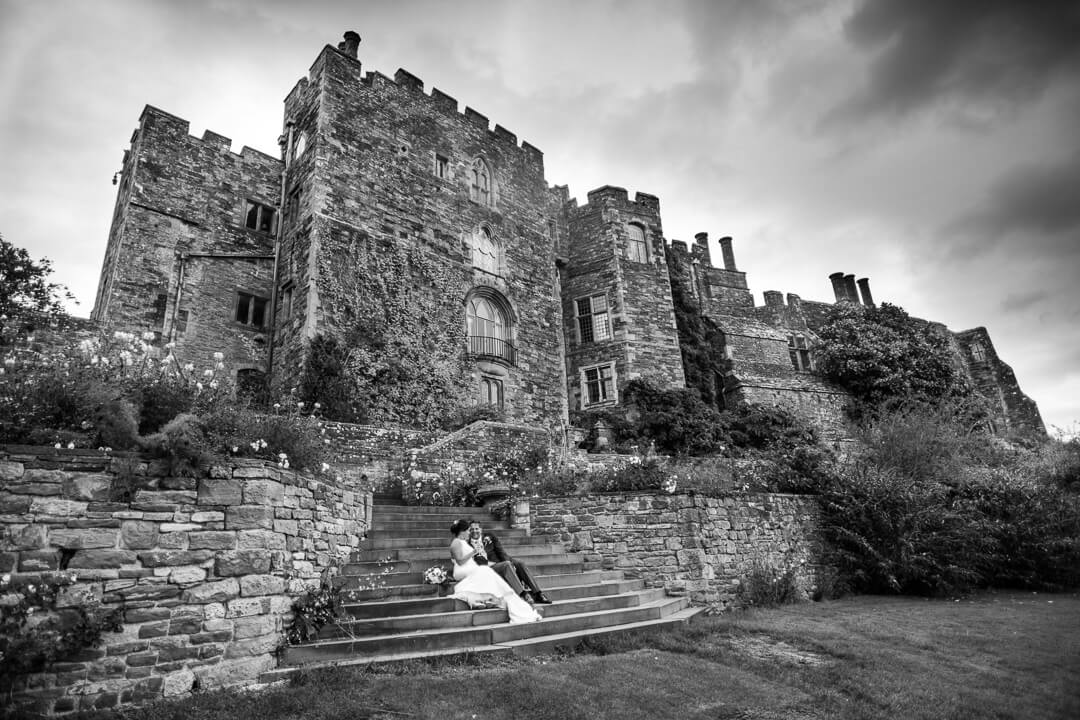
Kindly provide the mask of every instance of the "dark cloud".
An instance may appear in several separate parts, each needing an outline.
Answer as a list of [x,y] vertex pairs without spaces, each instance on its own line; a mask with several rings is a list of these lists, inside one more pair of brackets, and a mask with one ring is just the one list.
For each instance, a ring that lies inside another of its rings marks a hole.
[[1015,168],[997,180],[991,187],[984,202],[977,208],[950,223],[946,229],[950,234],[998,241],[1010,236],[1023,236],[1033,251],[1042,251],[1070,257],[1080,254],[1080,202],[1077,197],[1080,186],[1080,150],[1062,163],[1028,165]]
[[1049,292],[1045,290],[1036,290],[1028,292],[1008,295],[1000,304],[1001,311],[1008,314],[1017,313],[1022,313],[1041,303],[1049,297]]
[[1080,4],[1072,0],[865,0],[846,23],[846,35],[856,47],[876,53],[864,86],[834,109],[825,118],[826,126],[873,118],[901,116],[940,104],[958,112],[953,116],[988,123],[1022,103],[1038,98],[1057,74],[1080,75]]

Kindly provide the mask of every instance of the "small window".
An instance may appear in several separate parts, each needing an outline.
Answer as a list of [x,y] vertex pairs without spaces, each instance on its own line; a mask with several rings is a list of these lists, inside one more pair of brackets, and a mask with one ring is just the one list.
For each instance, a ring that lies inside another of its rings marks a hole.
[[470,183],[470,199],[483,205],[488,206],[492,206],[491,181],[491,174],[487,164],[482,158],[476,158],[471,165],[469,177]]
[[287,285],[282,288],[281,295],[281,316],[280,320],[285,321],[292,317],[293,309],[293,285],[291,281]]
[[501,410],[503,407],[503,384],[501,380],[493,377],[483,376],[480,383],[480,401],[481,405],[491,406]]
[[305,151],[307,147],[307,134],[302,132],[295,141],[293,149],[293,159],[300,157]]
[[290,193],[287,199],[285,210],[285,215],[287,226],[293,226],[297,223],[299,219],[302,195],[302,187],[297,185]]
[[809,347],[808,349],[805,337],[801,335],[788,335],[788,341],[789,357],[795,370],[804,372],[812,370]]
[[603,403],[612,403],[616,402],[614,363],[582,369],[582,381],[584,390],[583,399],[585,407]]
[[269,300],[245,293],[238,293],[234,320],[239,323],[261,329],[265,324],[266,310]]
[[449,163],[448,158],[436,153],[434,157],[434,163],[433,172],[436,177],[442,179],[449,179]]
[[606,296],[603,294],[590,297],[577,299],[576,305],[579,335],[579,341],[583,343],[606,340],[612,338],[611,325]]
[[648,263],[647,243],[644,228],[637,224],[630,224],[627,226],[628,232],[628,240],[625,252],[625,257],[632,262],[643,263]]
[[975,342],[971,344],[970,349],[972,360],[976,362],[984,362],[987,360],[987,356],[985,348],[980,342]]
[[275,219],[276,213],[274,208],[250,200],[246,202],[245,217],[245,227],[251,230],[264,233],[273,233],[275,228]]

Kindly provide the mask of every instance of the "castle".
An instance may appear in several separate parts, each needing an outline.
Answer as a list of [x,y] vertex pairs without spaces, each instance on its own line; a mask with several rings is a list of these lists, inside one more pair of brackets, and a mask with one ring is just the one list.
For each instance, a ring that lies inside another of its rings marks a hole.
[[[330,338],[353,375],[369,388],[364,405],[372,420],[406,423],[474,403],[496,406],[510,422],[545,427],[565,426],[571,410],[619,409],[621,387],[646,375],[665,388],[686,384],[672,297],[679,293],[721,330],[725,371],[714,377],[717,403],[778,405],[801,415],[828,436],[841,435],[846,394],[814,372],[815,333],[830,305],[768,290],[757,307],[728,237],[721,238],[722,267],[713,267],[706,233],[689,244],[664,238],[658,197],[607,185],[589,193],[585,205],[569,198],[566,187],[548,186],[541,151],[468,106],[461,112],[456,100],[402,69],[392,77],[361,70],[356,32],[335,47],[326,46],[285,99],[280,158],[246,148],[233,154],[230,139],[209,131],[196,139],[184,120],[147,105],[124,158],[115,210],[92,318],[112,327],[156,333],[186,360],[209,363],[214,352],[223,352],[241,385],[269,380],[279,389],[298,384],[310,366],[313,341]],[[1044,431],[1038,408],[1021,390],[983,328],[948,334],[956,356],[993,408],[996,428]],[[836,302],[874,304],[868,280],[837,272],[830,277]]]

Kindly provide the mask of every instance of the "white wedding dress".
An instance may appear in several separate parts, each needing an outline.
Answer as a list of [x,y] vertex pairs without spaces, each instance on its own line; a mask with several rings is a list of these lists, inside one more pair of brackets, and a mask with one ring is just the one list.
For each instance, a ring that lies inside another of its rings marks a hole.
[[[454,563],[453,574],[456,583],[453,594],[449,597],[467,602],[471,607],[482,606],[485,602],[493,600],[508,611],[510,623],[520,623],[540,620],[542,616],[528,603],[516,594],[510,586],[489,566],[477,564],[472,555],[462,564]],[[460,543],[465,546],[463,555],[473,551],[473,547],[463,540],[455,538],[451,544]]]

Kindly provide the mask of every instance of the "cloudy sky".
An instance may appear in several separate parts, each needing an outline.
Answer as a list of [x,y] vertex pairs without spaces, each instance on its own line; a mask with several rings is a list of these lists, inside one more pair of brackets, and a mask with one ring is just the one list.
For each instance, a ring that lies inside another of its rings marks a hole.
[[322,48],[353,28],[363,37],[359,55],[366,68],[390,75],[401,66],[544,150],[548,182],[566,185],[583,203],[589,190],[607,183],[659,195],[667,238],[691,240],[698,231],[734,236],[736,256],[760,305],[763,290],[794,292],[807,299],[832,300],[829,273],[841,271],[871,278],[874,296],[960,331],[983,324],[1050,426],[1076,429],[1080,405],[1080,4],[1054,0],[560,0],[292,1],[194,0],[0,0],[0,231],[7,240],[55,262],[56,275],[81,301],[76,314],[90,313],[117,189],[110,182],[145,103],[190,120],[193,135],[209,128],[242,144],[276,155],[283,98]]

